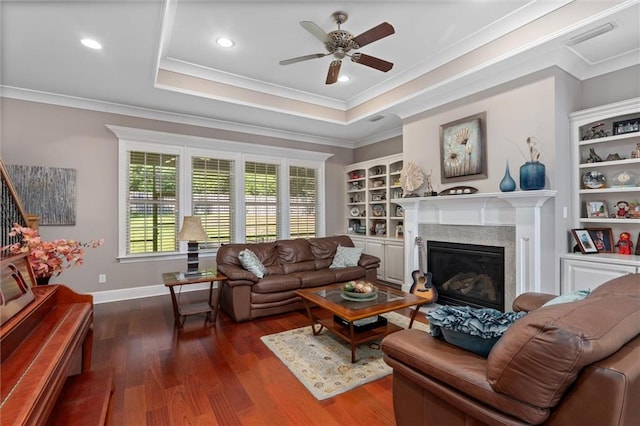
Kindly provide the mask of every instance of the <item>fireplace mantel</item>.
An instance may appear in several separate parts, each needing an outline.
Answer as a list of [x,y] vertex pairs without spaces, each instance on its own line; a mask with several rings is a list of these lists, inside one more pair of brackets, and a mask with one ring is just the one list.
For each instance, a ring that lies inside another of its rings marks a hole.
[[514,226],[516,231],[516,294],[531,291],[557,293],[554,263],[554,202],[548,203],[558,192],[554,190],[541,190],[537,191],[521,191],[493,193],[481,193],[445,196],[404,198],[390,200],[404,208],[405,250],[405,285],[410,287],[412,271],[417,269],[417,252],[414,241],[420,224],[452,225],[457,226]]

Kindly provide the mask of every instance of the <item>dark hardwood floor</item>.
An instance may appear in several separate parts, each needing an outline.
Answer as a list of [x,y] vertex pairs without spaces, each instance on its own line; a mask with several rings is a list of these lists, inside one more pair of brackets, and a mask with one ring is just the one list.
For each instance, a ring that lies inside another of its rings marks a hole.
[[[323,401],[316,400],[282,363],[260,340],[261,336],[308,325],[308,318],[303,311],[236,324],[222,311],[214,327],[206,326],[204,316],[194,316],[187,318],[183,331],[177,332],[174,328],[170,296],[164,296],[95,305],[95,332],[92,364],[94,369],[115,368],[116,393],[113,416],[113,425],[391,425],[395,424],[392,403],[392,375]],[[183,293],[182,297],[192,300],[206,300],[206,292]]]

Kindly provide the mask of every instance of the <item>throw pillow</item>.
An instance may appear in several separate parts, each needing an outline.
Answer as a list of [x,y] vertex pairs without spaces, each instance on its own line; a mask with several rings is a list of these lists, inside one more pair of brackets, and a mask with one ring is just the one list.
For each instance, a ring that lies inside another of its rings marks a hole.
[[542,305],[542,307],[553,305],[561,303],[567,303],[584,299],[590,294],[590,288],[585,290],[579,290],[562,295],[554,298]]
[[362,253],[362,248],[354,247],[345,247],[338,245],[332,264],[331,263],[330,268],[340,268],[352,266],[357,266]]
[[263,278],[266,272],[266,268],[265,267],[255,253],[248,249],[243,249],[239,254],[239,259],[244,269],[255,274],[259,278]]

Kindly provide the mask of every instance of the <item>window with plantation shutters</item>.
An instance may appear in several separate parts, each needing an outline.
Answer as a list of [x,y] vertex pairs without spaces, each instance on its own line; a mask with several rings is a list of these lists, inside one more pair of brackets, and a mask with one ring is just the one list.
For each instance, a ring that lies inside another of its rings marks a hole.
[[245,201],[245,241],[250,243],[275,241],[279,236],[279,231],[278,174],[278,165],[254,162],[245,162],[245,189],[244,193]]
[[203,227],[209,238],[207,242],[199,244],[201,248],[215,248],[224,243],[229,243],[233,241],[233,201],[232,196],[233,192],[233,162],[228,160],[200,157],[193,157],[191,174],[192,184],[192,193],[191,197],[192,209],[192,214],[201,218]]
[[128,156],[128,191],[126,217],[126,254],[139,254],[177,251],[176,237],[178,218],[178,190],[179,186],[178,177],[179,155],[150,152],[129,151]]
[[200,243],[201,257],[215,257],[217,248],[224,244],[244,242],[250,243],[269,242],[285,238],[305,238],[325,236],[325,210],[324,206],[325,170],[324,163],[331,154],[273,146],[243,143],[146,130],[106,125],[119,139],[118,261],[125,263],[164,259],[184,259],[187,249],[187,243],[176,238],[185,216],[195,216],[200,218],[208,239]]
[[289,226],[290,238],[310,238],[316,236],[318,202],[317,197],[317,170],[313,168],[289,166]]

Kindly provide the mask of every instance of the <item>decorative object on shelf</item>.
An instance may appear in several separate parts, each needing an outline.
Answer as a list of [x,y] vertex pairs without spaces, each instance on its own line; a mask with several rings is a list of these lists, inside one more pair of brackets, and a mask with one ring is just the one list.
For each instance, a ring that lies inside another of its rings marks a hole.
[[636,219],[640,219],[640,200],[638,200],[630,202],[628,215],[629,213],[629,218]]
[[604,253],[614,253],[613,234],[612,228],[586,228],[591,236],[594,243],[599,252]]
[[187,273],[196,273],[199,268],[199,261],[198,257],[199,245],[198,241],[204,241],[208,239],[208,236],[202,226],[201,218],[197,216],[184,216],[182,227],[176,238],[179,241],[188,241],[187,258]]
[[104,241],[103,239],[95,240],[85,243],[74,240],[59,239],[49,242],[42,241],[38,231],[27,227],[23,227],[15,223],[8,235],[12,237],[22,235],[22,242],[0,247],[0,252],[7,252],[13,254],[28,253],[29,262],[32,267],[38,283],[47,283],[52,276],[60,275],[65,269],[69,269],[83,264],[84,259],[85,248],[96,248],[102,245]]
[[582,182],[585,189],[598,189],[606,187],[606,178],[601,172],[595,171],[587,171],[583,176]]
[[437,196],[437,192],[435,191],[434,190],[431,177],[432,175],[432,169],[426,176],[426,192],[425,190],[424,196]]
[[579,248],[582,253],[587,254],[598,253],[598,250],[588,230],[586,229],[572,229],[572,233],[576,241]]
[[505,174],[499,185],[499,189],[503,192],[511,192],[515,190],[516,188],[516,184],[515,180],[511,177],[510,173],[508,160],[507,159],[506,165]]
[[350,186],[350,190],[354,191],[357,190],[361,190],[362,188],[359,182],[352,182]]
[[616,212],[611,214],[612,219],[613,218],[628,218],[630,217],[629,213],[630,207],[629,202],[625,201],[619,201],[615,204],[615,208]]
[[396,209],[396,214],[395,212],[396,217],[403,217],[404,215],[404,208],[401,206],[397,206]]
[[400,222],[396,225],[395,232],[395,238],[402,238],[404,234],[403,229],[403,224],[404,223]]
[[376,181],[372,181],[372,187],[375,188],[380,188],[385,186],[385,181],[383,180],[374,180]]
[[622,232],[619,237],[618,241],[615,246],[618,247],[618,254],[625,255],[632,255],[633,242],[631,240],[631,234],[628,232]]
[[631,158],[640,158],[640,143],[637,143],[637,147],[636,148],[631,154]]
[[414,193],[424,182],[424,173],[421,168],[412,162],[408,162],[401,171],[400,178],[400,182],[401,186],[405,193],[404,197],[417,197],[418,195]]
[[600,138],[607,137],[608,135],[604,128],[605,124],[606,123],[599,123],[597,124],[592,126],[588,128],[586,133],[583,135],[582,140],[588,140]]
[[439,196],[452,195],[466,195],[475,193],[478,191],[477,188],[472,187],[468,186],[457,186],[452,188],[446,189],[442,191],[438,194]]
[[349,178],[353,180],[357,179],[361,179],[363,176],[358,173],[359,172],[354,171],[349,173]]
[[596,200],[594,201],[587,201],[586,206],[587,218],[606,218],[609,216],[606,202],[602,200]]
[[635,252],[635,255],[640,256],[640,232],[637,239],[637,240]]
[[621,157],[620,156],[618,153],[614,153],[612,154],[608,154],[608,155],[604,161],[619,161],[625,159]]
[[610,184],[611,187],[633,187],[637,186],[640,180],[637,174],[633,172],[625,170],[618,173],[614,177]]
[[637,118],[634,118],[626,120],[618,121],[613,123],[613,135],[617,135],[635,132],[640,132],[640,117]]
[[586,163],[593,163],[602,162],[602,160],[600,156],[596,153],[593,147],[592,147],[590,148],[589,149],[589,155],[586,161]]
[[487,178],[486,141],[486,111],[478,114],[460,119],[440,126],[441,182],[446,183],[475,179]]
[[371,201],[382,201],[386,199],[386,197],[384,193],[376,193],[371,195]]
[[386,233],[386,224],[384,220],[375,220],[372,222],[371,231],[372,235],[379,236],[384,236]]
[[360,211],[358,207],[352,207],[350,211],[351,216],[352,216],[356,217],[360,215]]
[[530,157],[530,161],[525,162],[520,168],[520,188],[523,190],[539,190],[545,188],[545,165],[539,162],[540,153],[536,146],[537,144],[530,136],[526,140]]
[[377,204],[376,204],[372,206],[372,215],[376,217],[382,217],[386,215],[386,212],[383,205]]

